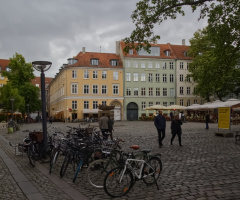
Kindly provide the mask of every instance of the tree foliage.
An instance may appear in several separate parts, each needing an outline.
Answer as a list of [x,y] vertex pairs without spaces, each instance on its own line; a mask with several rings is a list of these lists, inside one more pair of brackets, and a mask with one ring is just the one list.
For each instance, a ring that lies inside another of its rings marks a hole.
[[[133,48],[141,48],[143,47],[147,50],[149,50],[150,44],[148,44],[154,42],[160,38],[160,36],[154,34],[154,27],[156,24],[160,25],[164,21],[170,19],[176,19],[178,14],[185,16],[184,7],[191,7],[193,12],[198,8],[200,8],[199,20],[205,17],[208,17],[208,24],[216,29],[218,25],[226,23],[230,27],[231,31],[230,32],[237,38],[236,43],[239,43],[239,25],[240,9],[239,11],[240,4],[240,0],[180,0],[141,0],[136,4],[137,8],[133,12],[131,17],[135,26],[135,30],[133,30],[130,36],[124,39],[126,46],[124,50],[127,52]],[[135,41],[139,43],[138,47],[134,46]]]
[[[2,72],[3,76],[7,77],[8,81],[6,85],[6,89],[8,87],[14,88],[20,96],[24,99],[25,105],[18,108],[21,112],[25,112],[26,110],[26,104],[29,104],[29,108],[30,112],[33,112],[39,110],[40,106],[39,93],[39,88],[38,88],[31,84],[31,80],[35,78],[34,74],[34,70],[32,64],[28,63],[25,62],[25,58],[20,54],[16,53],[13,57],[14,58],[10,58],[9,66],[8,66],[10,70]],[[2,93],[0,97],[4,98],[5,93]],[[17,106],[17,98],[14,102],[15,102]]]
[[218,31],[209,26],[202,30],[198,30],[190,41],[191,45],[190,48],[189,55],[193,57],[193,63],[190,64],[189,71],[190,73],[187,78],[192,77],[197,84],[195,94],[201,96],[209,101],[211,96],[217,96],[220,100],[224,97],[230,93],[235,93],[237,96],[239,92],[238,90],[240,86],[240,69],[236,68],[240,56],[239,52],[239,47],[233,45],[233,42],[224,42],[224,39],[228,33],[228,28],[223,29],[220,31]]

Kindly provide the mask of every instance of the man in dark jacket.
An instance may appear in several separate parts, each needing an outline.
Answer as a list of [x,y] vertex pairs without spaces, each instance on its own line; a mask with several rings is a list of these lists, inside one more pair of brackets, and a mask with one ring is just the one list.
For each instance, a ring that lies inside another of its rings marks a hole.
[[173,121],[171,123],[171,130],[172,134],[171,141],[171,146],[176,135],[178,136],[179,144],[179,146],[182,146],[181,141],[182,128],[181,130],[182,121],[178,118],[180,117],[176,116],[175,116]]
[[158,132],[158,137],[159,147],[161,148],[163,146],[162,142],[165,136],[166,123],[166,119],[165,118],[162,114],[162,111],[159,111],[159,114],[155,117],[154,124]]

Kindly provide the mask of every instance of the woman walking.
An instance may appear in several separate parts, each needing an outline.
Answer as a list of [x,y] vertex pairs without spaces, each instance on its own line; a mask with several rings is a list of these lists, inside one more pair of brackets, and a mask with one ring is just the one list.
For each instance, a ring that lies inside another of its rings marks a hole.
[[182,121],[178,118],[180,117],[176,116],[175,116],[173,121],[171,123],[172,136],[171,141],[171,146],[176,135],[178,136],[179,146],[182,146],[181,141],[182,128],[181,130]]

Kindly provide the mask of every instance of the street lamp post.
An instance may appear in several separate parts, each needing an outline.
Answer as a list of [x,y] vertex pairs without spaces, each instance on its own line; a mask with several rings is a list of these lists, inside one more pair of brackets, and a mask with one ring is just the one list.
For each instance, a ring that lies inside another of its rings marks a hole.
[[43,157],[47,156],[46,155],[47,148],[48,144],[47,137],[47,124],[46,107],[46,102],[45,85],[45,76],[44,71],[46,71],[51,67],[52,63],[47,61],[35,61],[33,62],[32,63],[33,67],[37,70],[41,72],[41,92],[42,110],[42,121],[43,139]]
[[13,104],[15,99],[13,98],[10,99],[11,103],[11,118],[12,120],[11,123],[13,127]]
[[25,104],[27,105],[27,122],[29,125],[29,104]]

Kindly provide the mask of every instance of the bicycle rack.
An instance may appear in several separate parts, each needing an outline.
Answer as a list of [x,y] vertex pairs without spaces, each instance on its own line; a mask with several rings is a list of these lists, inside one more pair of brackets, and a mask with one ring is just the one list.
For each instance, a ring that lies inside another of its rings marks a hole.
[[18,144],[14,145],[10,142],[9,141],[9,145],[14,148],[15,152],[15,155],[23,155],[23,150],[22,146],[21,146]]

